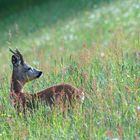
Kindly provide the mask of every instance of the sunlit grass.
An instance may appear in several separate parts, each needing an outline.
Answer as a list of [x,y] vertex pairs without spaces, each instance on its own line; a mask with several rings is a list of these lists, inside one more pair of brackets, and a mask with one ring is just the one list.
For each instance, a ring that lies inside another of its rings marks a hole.
[[[140,44],[139,28],[140,24],[140,9],[139,11],[140,3],[136,0],[124,1],[113,1],[109,3],[105,3],[97,4],[83,8],[81,3],[81,9],[75,13],[71,12],[71,16],[66,16],[64,12],[67,12],[68,8],[68,1],[62,4],[58,3],[53,3],[48,6],[47,4],[37,6],[17,14],[14,14],[4,18],[0,22],[0,32],[1,44],[0,63],[1,67],[0,76],[0,139],[50,139],[58,140],[65,139],[77,139],[81,140],[90,139],[140,139],[140,130],[139,126],[140,114]],[[58,110],[50,111],[48,107],[42,107],[25,120],[22,113],[20,113],[19,117],[10,102],[9,94],[11,73],[12,69],[11,64],[11,55],[8,50],[8,47],[14,48],[18,48],[22,51],[25,58],[29,64],[42,70],[45,74],[40,79],[31,82],[24,87],[24,90],[28,92],[34,93],[54,84],[66,82],[83,89],[86,94],[85,100],[81,108],[76,109],[70,113],[66,113],[64,118],[63,114]],[[50,6],[55,6],[48,15],[48,10],[45,10]],[[74,6],[72,10],[76,10]]]

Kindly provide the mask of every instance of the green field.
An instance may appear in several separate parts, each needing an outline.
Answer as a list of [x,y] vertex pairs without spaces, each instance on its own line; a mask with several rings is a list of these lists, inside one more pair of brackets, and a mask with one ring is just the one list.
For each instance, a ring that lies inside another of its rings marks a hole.
[[[61,2],[57,0],[52,1],[50,0],[33,4],[32,0],[29,6],[24,3],[12,5],[11,8],[7,6],[7,10],[3,8],[0,13],[0,94],[0,139],[3,140],[88,140],[136,140],[140,140],[140,1],[136,0],[85,0],[62,0]],[[11,104],[9,96],[11,75],[12,71],[11,56],[9,48],[13,49],[18,48],[23,54],[27,62],[31,65],[43,71],[44,75],[40,78],[27,84],[24,88],[25,92],[34,93],[41,90],[58,83],[69,83],[84,90],[86,97],[84,102],[80,109],[75,110],[63,116],[59,111],[50,111],[48,107],[44,108],[42,107],[38,110],[30,117],[25,120],[22,113],[18,116],[15,110]]]

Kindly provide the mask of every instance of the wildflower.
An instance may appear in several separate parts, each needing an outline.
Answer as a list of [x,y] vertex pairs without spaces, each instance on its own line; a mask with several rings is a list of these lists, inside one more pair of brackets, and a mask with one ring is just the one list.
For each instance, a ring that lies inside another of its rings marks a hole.
[[111,140],[120,140],[118,138],[114,138]]
[[9,114],[6,116],[10,118],[12,116]]
[[6,115],[6,113],[1,114],[2,117],[5,117]]
[[137,117],[140,117],[140,107],[139,105],[136,109]]
[[130,75],[127,74],[127,77],[130,78]]
[[138,112],[140,112],[140,106],[138,106],[137,109]]
[[102,58],[106,55],[102,52],[101,54],[100,54]]
[[22,116],[22,113],[20,111],[19,116]]

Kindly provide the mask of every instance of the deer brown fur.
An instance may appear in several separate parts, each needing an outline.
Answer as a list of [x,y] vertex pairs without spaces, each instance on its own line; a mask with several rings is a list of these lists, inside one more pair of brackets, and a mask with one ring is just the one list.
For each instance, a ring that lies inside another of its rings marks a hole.
[[83,101],[84,97],[84,93],[79,89],[69,84],[64,84],[54,85],[46,89],[35,94],[31,94],[22,92],[22,89],[25,84],[27,82],[40,77],[42,74],[42,72],[38,70],[31,67],[25,63],[22,55],[17,49],[14,51],[10,49],[11,52],[13,53],[12,58],[13,69],[11,82],[10,97],[12,102],[14,106],[17,110],[18,112],[22,111],[25,113],[26,113],[26,109],[31,109],[35,108],[37,102],[39,102],[42,104],[49,105],[51,108],[56,105],[59,106],[61,106],[63,108],[67,105],[73,106],[72,105],[73,100],[75,102]]

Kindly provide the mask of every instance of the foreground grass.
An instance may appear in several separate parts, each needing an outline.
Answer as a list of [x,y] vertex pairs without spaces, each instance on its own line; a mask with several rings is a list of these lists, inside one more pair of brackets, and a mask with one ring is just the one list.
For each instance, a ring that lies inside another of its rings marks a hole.
[[[109,3],[104,3],[93,5],[92,1],[83,8],[83,3],[77,3],[78,11],[76,11],[73,2],[64,1],[64,3],[52,2],[30,8],[26,11],[21,12],[17,14],[13,14],[9,17],[5,17],[0,23],[1,52],[0,57],[1,70],[0,83],[0,139],[57,139],[111,139],[115,138],[120,139],[140,139],[140,133],[139,123],[140,119],[140,70],[140,57],[139,53],[140,49],[139,36],[139,26],[140,21],[139,16],[139,11],[140,4],[137,0],[129,1],[116,1]],[[43,77],[26,85],[24,90],[31,92],[35,92],[57,83],[67,82],[84,89],[86,96],[84,103],[80,110],[79,109],[65,115],[65,117],[58,111],[51,112],[48,108],[41,108],[25,121],[22,115],[17,116],[15,111],[10,102],[9,97],[10,80],[11,74],[10,60],[11,54],[9,54],[7,47],[16,48],[20,48],[29,63],[38,68],[42,69],[45,72]],[[73,7],[74,13],[69,8],[70,3]],[[71,16],[67,16],[67,10],[70,12]]]

